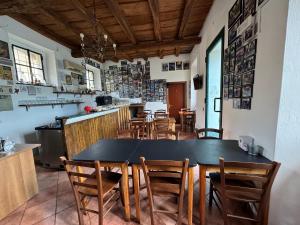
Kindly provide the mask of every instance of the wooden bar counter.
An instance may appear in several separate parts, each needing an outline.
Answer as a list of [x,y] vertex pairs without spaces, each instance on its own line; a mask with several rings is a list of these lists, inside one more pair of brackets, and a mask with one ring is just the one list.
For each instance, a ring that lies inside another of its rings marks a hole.
[[126,123],[130,118],[129,106],[121,106],[116,108],[100,112],[92,113],[74,117],[71,117],[66,120],[64,124],[64,131],[65,139],[67,150],[67,156],[70,160],[76,155],[93,144],[97,143],[101,139],[111,139],[116,137],[118,128],[124,128]]
[[38,193],[38,187],[35,167],[34,162],[32,149],[41,146],[37,144],[17,144],[12,152],[8,153],[0,152],[0,169],[1,173],[0,192],[0,220],[5,217],[36,194]]

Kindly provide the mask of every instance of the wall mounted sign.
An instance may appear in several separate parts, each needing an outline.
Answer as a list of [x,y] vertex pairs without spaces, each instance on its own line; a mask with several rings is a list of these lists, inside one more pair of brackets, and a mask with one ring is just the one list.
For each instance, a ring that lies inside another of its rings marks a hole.
[[8,80],[12,81],[13,80],[11,67],[5,66],[0,65],[0,80]]
[[0,95],[0,111],[12,111],[13,109],[13,105],[11,95]]

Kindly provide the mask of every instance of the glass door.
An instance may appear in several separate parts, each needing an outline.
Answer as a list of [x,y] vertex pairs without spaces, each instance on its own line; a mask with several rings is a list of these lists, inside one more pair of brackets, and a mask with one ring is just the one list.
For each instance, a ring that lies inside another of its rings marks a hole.
[[[206,105],[205,110],[206,108],[205,117],[205,124],[206,128],[211,128],[220,129],[222,126],[222,76],[223,60],[224,38],[224,28],[212,43],[207,50],[206,55],[206,96],[205,101]],[[212,133],[206,135],[210,136],[217,136],[218,134]]]

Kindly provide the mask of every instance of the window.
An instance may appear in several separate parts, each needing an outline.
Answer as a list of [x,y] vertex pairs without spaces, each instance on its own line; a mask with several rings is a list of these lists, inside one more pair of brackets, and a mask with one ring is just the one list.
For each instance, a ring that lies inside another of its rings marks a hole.
[[17,76],[17,80],[22,82],[37,83],[46,83],[44,73],[43,62],[43,58],[41,54],[34,52],[24,48],[13,45],[14,61],[15,61]]
[[89,70],[88,71],[87,69],[86,74],[87,88],[93,90],[94,90],[95,86],[94,88],[94,72]]

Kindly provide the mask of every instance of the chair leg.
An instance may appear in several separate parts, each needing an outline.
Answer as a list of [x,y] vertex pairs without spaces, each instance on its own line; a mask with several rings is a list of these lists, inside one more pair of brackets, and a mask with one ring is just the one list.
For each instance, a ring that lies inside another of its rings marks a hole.
[[119,183],[119,192],[121,197],[121,201],[123,208],[125,206],[124,202],[124,198],[122,186],[121,181]]
[[209,208],[211,209],[212,208],[213,196],[213,185],[212,181],[210,181],[209,194]]

